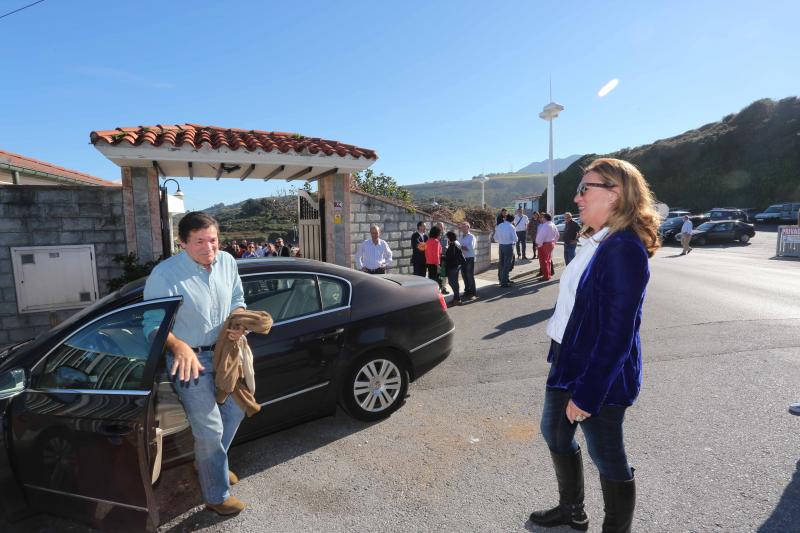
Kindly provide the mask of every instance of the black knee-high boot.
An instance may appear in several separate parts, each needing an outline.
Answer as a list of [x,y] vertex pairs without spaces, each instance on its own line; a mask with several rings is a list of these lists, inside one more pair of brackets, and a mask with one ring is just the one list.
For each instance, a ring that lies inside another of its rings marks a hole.
[[533,512],[530,516],[531,523],[546,527],[552,527],[562,525],[567,525],[576,530],[584,531],[588,529],[589,521],[584,509],[584,482],[581,449],[573,454],[558,454],[551,452],[559,490],[559,505],[551,509]]
[[636,499],[635,480],[633,478],[626,481],[617,481],[606,479],[601,476],[600,478],[604,502],[605,517],[602,527],[602,533],[630,533],[631,531]]

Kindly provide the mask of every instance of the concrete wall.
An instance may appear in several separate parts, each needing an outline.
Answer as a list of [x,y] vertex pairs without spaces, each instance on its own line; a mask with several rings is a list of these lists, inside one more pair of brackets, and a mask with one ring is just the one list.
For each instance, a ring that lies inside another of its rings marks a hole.
[[[358,245],[370,237],[369,229],[372,224],[377,224],[381,229],[381,238],[385,240],[393,252],[394,266],[391,271],[412,274],[411,259],[412,253],[410,243],[411,236],[416,230],[417,223],[421,220],[425,221],[430,229],[432,221],[431,215],[418,211],[410,211],[408,207],[372,195],[352,190],[351,195],[350,228],[351,232],[351,254],[349,266],[354,267],[354,258]],[[490,255],[489,233],[472,230],[477,239],[476,273],[484,271],[490,266]],[[445,230],[459,232],[456,224],[444,220]]]
[[10,247],[91,244],[95,245],[98,287],[101,297],[108,293],[108,280],[121,275],[123,271],[113,260],[114,255],[127,254],[122,206],[122,192],[120,188],[88,186],[0,186],[0,346],[31,337],[49,328],[75,313],[77,309],[18,314],[10,251]]

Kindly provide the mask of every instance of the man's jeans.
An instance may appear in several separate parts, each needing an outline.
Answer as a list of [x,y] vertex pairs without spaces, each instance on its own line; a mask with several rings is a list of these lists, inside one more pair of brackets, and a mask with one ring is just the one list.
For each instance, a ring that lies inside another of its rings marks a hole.
[[[583,431],[590,457],[604,478],[612,480],[623,481],[632,479],[632,472],[628,463],[623,440],[623,424],[626,407],[603,405],[598,413],[579,423],[571,424],[566,416],[566,408],[571,396],[569,390],[546,388],[543,411],[540,425],[541,433],[549,448],[553,453],[564,454],[576,452],[579,448],[574,436],[579,424]],[[551,373],[559,356],[560,347],[558,343],[552,342],[551,349],[554,358],[551,368]]]
[[566,266],[574,259],[576,251],[577,244],[572,244],[564,243],[564,255]]
[[474,272],[475,264],[475,257],[466,257],[466,263],[462,266],[461,270],[464,281],[465,289],[465,294],[472,295],[476,295],[476,289]]
[[459,275],[460,267],[456,266],[447,269],[448,282],[453,292],[454,301],[458,301],[461,299],[459,283]]
[[513,244],[499,244],[499,254],[498,277],[501,285],[509,285],[509,272],[510,274],[513,259],[514,249]]
[[[213,352],[207,351],[198,354],[199,361],[205,368],[197,380],[182,382],[173,377],[173,385],[180,398],[190,423],[194,440],[194,450],[199,479],[205,503],[217,504],[222,503],[229,495],[229,472],[227,452],[245,413],[230,395],[223,404],[217,404],[215,397],[215,388],[212,362]],[[173,363],[173,355],[167,354],[167,370],[170,371]]]
[[526,235],[527,235],[526,231],[517,231],[516,234],[518,238],[516,245],[516,250],[517,256],[526,257]]

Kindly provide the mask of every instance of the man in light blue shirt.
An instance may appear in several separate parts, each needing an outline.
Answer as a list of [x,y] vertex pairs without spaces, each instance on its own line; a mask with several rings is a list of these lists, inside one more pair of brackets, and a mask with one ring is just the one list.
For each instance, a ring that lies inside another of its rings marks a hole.
[[474,272],[476,256],[476,249],[477,239],[475,235],[470,232],[471,227],[469,223],[465,221],[460,224],[461,235],[459,242],[466,261],[461,270],[465,285],[464,298],[466,299],[473,300],[477,298]]
[[[239,480],[228,468],[227,451],[245,414],[230,395],[223,404],[216,403],[214,375],[212,363],[214,344],[229,314],[245,307],[242,285],[235,259],[228,253],[219,251],[217,222],[204,212],[189,212],[179,222],[179,235],[183,252],[158,264],[147,279],[144,290],[144,300],[180,295],[184,298],[176,316],[174,326],[167,339],[167,365],[189,420],[194,438],[195,462],[206,507],[222,515],[236,514],[244,509],[244,503],[229,494],[230,486]],[[228,330],[228,339],[237,342],[243,334],[241,330]],[[149,318],[145,315],[145,329]]]
[[495,240],[499,245],[499,256],[498,274],[499,282],[501,287],[509,287],[511,282],[509,276],[512,266],[514,246],[518,238],[514,227],[512,223],[514,219],[513,215],[507,215],[506,220],[496,227],[494,236]]

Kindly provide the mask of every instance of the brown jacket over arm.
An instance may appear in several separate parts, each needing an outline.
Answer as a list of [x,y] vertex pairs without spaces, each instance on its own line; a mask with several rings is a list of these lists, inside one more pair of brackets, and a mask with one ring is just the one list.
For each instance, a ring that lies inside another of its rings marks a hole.
[[213,365],[215,373],[216,403],[223,403],[230,394],[238,404],[249,417],[260,411],[260,406],[255,400],[254,394],[255,390],[250,390],[245,382],[245,377],[242,359],[242,353],[250,353],[249,347],[244,336],[237,342],[230,341],[226,330],[242,328],[251,331],[265,334],[269,332],[273,323],[272,317],[268,313],[261,311],[237,311],[228,316],[218,337],[213,357]]

